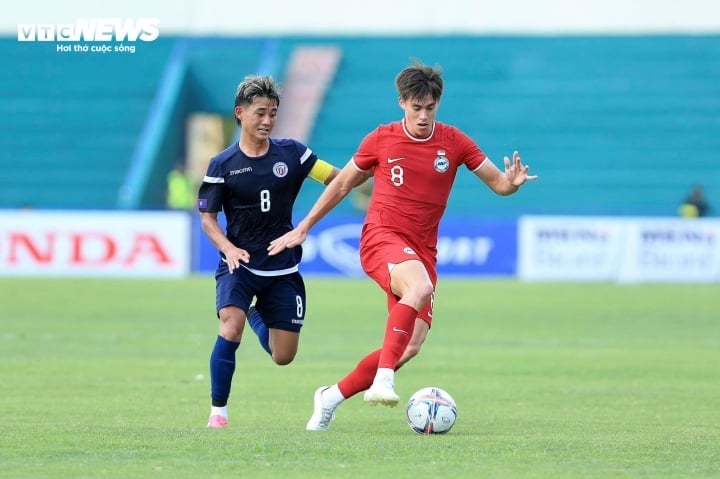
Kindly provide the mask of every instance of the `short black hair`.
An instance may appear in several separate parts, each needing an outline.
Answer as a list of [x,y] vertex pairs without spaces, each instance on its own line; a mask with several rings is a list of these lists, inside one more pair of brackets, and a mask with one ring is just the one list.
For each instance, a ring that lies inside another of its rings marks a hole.
[[[279,107],[280,101],[279,87],[277,83],[270,75],[250,75],[245,77],[241,83],[237,87],[234,104],[235,107],[248,105],[253,103],[256,97],[264,97],[275,101]],[[236,118],[237,123],[240,124],[240,120]]]

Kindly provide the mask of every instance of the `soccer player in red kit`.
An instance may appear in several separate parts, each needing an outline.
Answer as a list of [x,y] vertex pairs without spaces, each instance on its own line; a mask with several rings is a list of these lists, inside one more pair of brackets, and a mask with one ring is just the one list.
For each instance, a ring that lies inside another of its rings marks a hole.
[[268,253],[273,255],[304,242],[310,229],[348,194],[356,183],[371,172],[374,176],[374,187],[360,239],[360,258],[363,269],[387,294],[389,311],[382,347],[366,355],[349,374],[334,385],[317,388],[314,398],[314,411],[305,429],[312,430],[327,430],[336,408],[344,400],[362,391],[366,402],[394,406],[400,402],[394,388],[394,372],[418,353],[430,329],[435,288],[437,280],[436,266],[438,229],[458,168],[465,166],[498,195],[513,195],[526,181],[538,178],[529,174],[516,151],[511,160],[505,156],[504,172],[496,167],[471,138],[455,127],[434,121],[444,87],[440,68],[416,63],[399,72],[395,80],[400,106],[404,111],[403,120],[378,127],[364,138],[355,154],[333,182],[326,188],[308,214],[293,230],[271,242]]

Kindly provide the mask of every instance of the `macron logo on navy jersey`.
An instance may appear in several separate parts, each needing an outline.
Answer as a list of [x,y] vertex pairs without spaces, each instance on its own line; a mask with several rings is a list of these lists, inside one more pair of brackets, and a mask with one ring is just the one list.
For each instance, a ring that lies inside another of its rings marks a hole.
[[232,176],[239,174],[250,173],[252,172],[252,167],[245,167],[243,168],[229,171],[229,175]]
[[198,208],[201,209],[206,209],[208,206],[208,200],[206,199],[198,199]]

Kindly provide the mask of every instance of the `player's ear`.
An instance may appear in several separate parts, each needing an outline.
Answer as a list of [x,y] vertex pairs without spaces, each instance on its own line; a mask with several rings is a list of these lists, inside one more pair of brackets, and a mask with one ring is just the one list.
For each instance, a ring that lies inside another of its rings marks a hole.
[[398,97],[398,103],[401,109],[405,110],[405,103],[402,97]]
[[243,108],[240,106],[235,106],[234,112],[237,120],[240,121],[240,118],[243,111]]

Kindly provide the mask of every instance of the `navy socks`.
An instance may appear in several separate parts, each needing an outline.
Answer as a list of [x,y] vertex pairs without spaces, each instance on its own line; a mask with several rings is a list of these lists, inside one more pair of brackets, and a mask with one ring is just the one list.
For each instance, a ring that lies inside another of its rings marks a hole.
[[210,359],[211,393],[212,405],[219,407],[226,406],[230,393],[232,379],[235,368],[235,353],[241,343],[229,341],[218,335],[217,339],[211,354]]
[[269,345],[269,331],[262,318],[256,309],[253,307],[249,309],[249,313],[247,319],[250,326],[257,336],[260,343],[264,350],[269,354],[272,354]]

